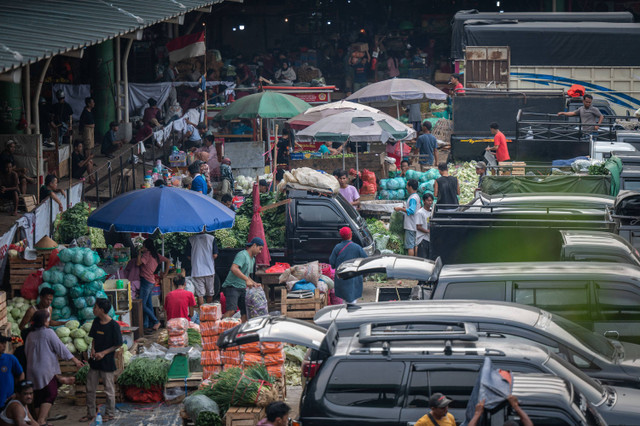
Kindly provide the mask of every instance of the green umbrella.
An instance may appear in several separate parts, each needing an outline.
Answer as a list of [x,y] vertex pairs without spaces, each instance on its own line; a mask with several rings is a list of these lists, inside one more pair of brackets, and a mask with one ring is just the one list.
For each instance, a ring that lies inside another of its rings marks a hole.
[[304,101],[294,96],[268,91],[245,96],[232,103],[216,115],[216,119],[224,120],[243,119],[266,118],[291,118],[311,108],[311,105]]

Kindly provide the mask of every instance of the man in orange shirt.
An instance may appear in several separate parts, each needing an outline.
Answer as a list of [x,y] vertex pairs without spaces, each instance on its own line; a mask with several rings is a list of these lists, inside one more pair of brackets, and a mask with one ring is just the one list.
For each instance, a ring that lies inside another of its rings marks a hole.
[[462,83],[460,81],[460,77],[462,77],[458,74],[452,74],[449,81],[449,85],[453,86],[453,91],[452,89],[453,94],[458,95],[464,95],[465,93],[464,87]]
[[494,122],[489,125],[491,133],[494,135],[494,146],[489,146],[485,149],[488,151],[494,151],[498,162],[502,162],[510,160],[506,139],[503,133],[499,131],[499,124]]

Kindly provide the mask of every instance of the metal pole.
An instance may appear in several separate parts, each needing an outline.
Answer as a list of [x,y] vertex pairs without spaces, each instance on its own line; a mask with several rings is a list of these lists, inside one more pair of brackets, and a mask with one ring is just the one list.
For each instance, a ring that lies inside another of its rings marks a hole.
[[132,181],[133,179],[132,187],[135,188],[136,188],[136,181],[135,170],[134,153],[133,147],[131,147],[131,154],[132,168],[131,166],[132,172]]
[[69,118],[69,128],[70,132],[69,141],[69,157],[68,161],[69,165],[69,183],[67,197],[67,209],[70,208],[70,199],[71,187],[73,178],[72,173],[72,159],[73,143],[72,120],[72,115]]
[[129,102],[128,79],[128,57],[133,43],[133,39],[128,39],[123,58],[122,66],[124,75],[124,88],[123,86],[125,103],[124,120],[125,122],[129,122]]
[[116,101],[117,103],[116,108],[117,118],[117,122],[120,123],[122,119],[122,92],[121,71],[122,67],[121,62],[121,54],[120,37],[116,37],[114,40],[115,48],[115,69],[116,73],[115,77],[116,83],[116,94],[117,92]]
[[121,183],[120,194],[124,193],[124,173],[123,166],[122,155],[121,153],[119,157],[120,167],[120,171]]
[[24,90],[23,111],[27,124],[26,134],[32,134],[31,122],[31,99],[30,95],[31,91],[30,68],[30,64],[27,63],[24,68],[25,89]]
[[100,203],[99,189],[98,180],[98,173],[97,169],[94,173],[95,181],[96,196],[97,200],[96,203],[96,207],[99,207]]
[[107,165],[108,175],[108,179],[109,195],[109,199],[112,199],[113,197],[112,184],[112,179],[111,172],[112,174],[111,162],[109,161]]
[[45,61],[38,81],[33,99],[34,99],[33,105],[34,109],[34,116],[35,132],[36,134],[41,133],[40,125],[39,106],[39,99],[41,91],[45,76],[52,58],[53,57],[48,57]]

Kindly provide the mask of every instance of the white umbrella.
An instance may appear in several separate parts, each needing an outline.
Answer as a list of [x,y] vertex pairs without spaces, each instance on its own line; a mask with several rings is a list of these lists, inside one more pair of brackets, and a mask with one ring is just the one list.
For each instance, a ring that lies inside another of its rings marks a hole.
[[[356,111],[352,110],[327,117],[297,133],[297,139],[302,141],[343,142],[380,142],[384,143],[390,140],[408,140],[416,137],[416,131],[390,116],[381,112]],[[356,150],[356,168],[359,172],[358,150]],[[343,168],[344,166],[344,149],[343,151]]]
[[297,133],[297,138],[302,141],[361,142],[386,142],[390,140],[408,140],[416,137],[416,131],[390,116],[381,112],[356,111],[350,110],[324,118]]
[[324,104],[313,107],[295,116],[287,121],[294,129],[301,130],[329,116],[348,111],[366,111],[380,113],[378,109],[362,104],[341,100],[341,101]]
[[353,110],[375,112],[380,112],[378,109],[359,103],[348,101],[344,99],[339,101],[323,104],[307,109],[304,114],[317,112],[327,110]]
[[382,106],[392,106],[401,103],[405,104],[420,103],[431,100],[447,100],[447,95],[443,91],[421,80],[398,78],[393,78],[365,86],[348,97],[345,100],[371,105]]

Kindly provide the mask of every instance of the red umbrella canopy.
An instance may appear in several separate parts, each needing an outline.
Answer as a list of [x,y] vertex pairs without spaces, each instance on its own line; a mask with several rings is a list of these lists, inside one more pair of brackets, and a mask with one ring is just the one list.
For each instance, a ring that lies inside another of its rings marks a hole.
[[248,236],[248,241],[256,237],[260,238],[265,242],[263,249],[260,254],[256,256],[256,264],[269,266],[271,259],[265,236],[265,234],[261,214],[262,209],[260,203],[260,196],[258,182],[254,183],[252,195],[253,201],[253,215]]

